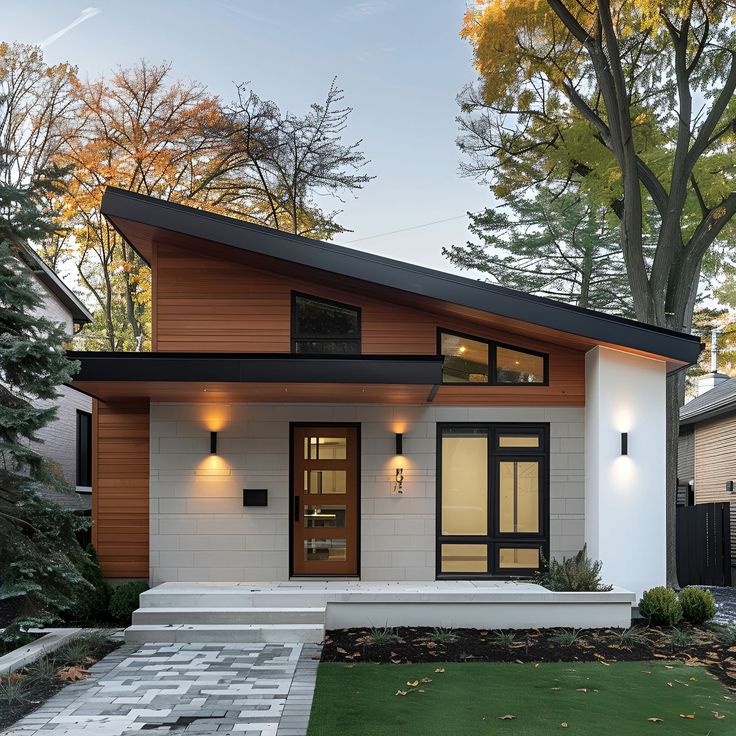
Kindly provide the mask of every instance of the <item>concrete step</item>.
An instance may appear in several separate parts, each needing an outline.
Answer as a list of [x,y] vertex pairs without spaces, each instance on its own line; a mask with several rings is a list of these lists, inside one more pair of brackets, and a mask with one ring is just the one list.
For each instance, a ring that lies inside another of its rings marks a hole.
[[279,608],[245,607],[154,607],[148,606],[136,610],[133,614],[132,621],[133,625],[157,624],[163,625],[196,624],[324,624],[326,607],[283,607]]
[[254,643],[258,642],[291,643],[320,643],[324,637],[324,624],[214,624],[168,625],[146,624],[129,626],[125,632],[125,643]]
[[140,603],[141,608],[241,608],[259,607],[265,608],[308,607],[325,607],[327,600],[333,600],[335,596],[321,591],[251,591],[246,588],[230,591],[202,592],[161,590],[156,587],[141,594]]

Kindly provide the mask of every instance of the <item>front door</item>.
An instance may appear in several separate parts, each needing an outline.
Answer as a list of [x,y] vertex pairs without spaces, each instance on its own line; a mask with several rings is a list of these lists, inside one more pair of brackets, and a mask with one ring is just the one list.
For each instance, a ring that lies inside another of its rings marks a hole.
[[352,576],[358,574],[358,521],[359,517],[358,472],[360,451],[357,426],[293,426],[291,498],[292,554],[292,571],[294,575],[337,576]]

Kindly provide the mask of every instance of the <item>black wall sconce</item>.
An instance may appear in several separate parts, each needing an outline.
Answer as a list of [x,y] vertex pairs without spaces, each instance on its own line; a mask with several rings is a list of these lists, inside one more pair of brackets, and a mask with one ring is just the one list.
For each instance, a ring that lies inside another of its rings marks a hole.
[[217,431],[210,431],[210,454],[217,454]]
[[727,492],[732,493],[734,492],[734,481],[732,480],[728,480],[730,481],[726,481],[725,487]]
[[621,455],[628,455],[628,432],[621,432]]
[[395,433],[395,446],[397,455],[403,455],[403,433]]

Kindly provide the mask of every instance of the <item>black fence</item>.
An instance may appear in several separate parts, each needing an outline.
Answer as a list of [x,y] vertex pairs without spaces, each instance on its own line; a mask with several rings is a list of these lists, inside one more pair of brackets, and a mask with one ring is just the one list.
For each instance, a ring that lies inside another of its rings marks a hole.
[[681,506],[676,509],[677,559],[678,582],[681,586],[697,584],[706,585],[731,586],[731,545],[730,522],[730,502]]

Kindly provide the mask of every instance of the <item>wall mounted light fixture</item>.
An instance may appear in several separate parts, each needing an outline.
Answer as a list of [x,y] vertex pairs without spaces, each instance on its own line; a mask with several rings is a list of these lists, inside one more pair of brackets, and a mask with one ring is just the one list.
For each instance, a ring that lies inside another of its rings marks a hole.
[[628,455],[628,432],[621,432],[621,455]]
[[397,455],[403,455],[403,433],[395,433],[395,446]]
[[217,454],[217,431],[210,431],[210,454]]

